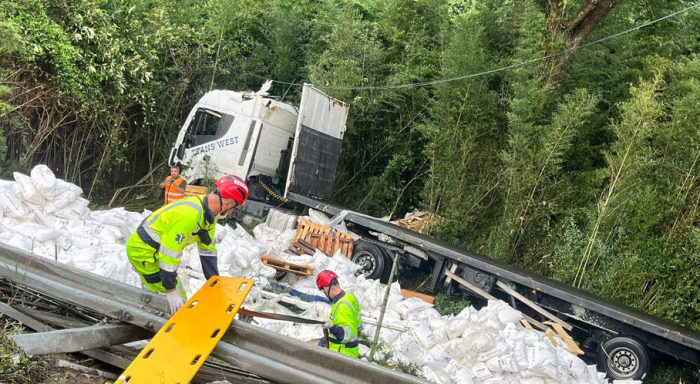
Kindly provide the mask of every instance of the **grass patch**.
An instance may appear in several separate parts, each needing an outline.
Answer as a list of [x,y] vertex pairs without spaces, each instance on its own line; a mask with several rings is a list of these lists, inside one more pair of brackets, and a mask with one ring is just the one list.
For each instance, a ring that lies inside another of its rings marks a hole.
[[654,361],[654,366],[649,377],[644,380],[644,384],[694,384],[698,381],[698,376],[692,366],[676,361],[672,361],[661,358]]
[[11,384],[29,384],[41,382],[49,377],[49,364],[46,359],[35,356],[30,357],[12,340],[7,336],[18,333],[21,329],[21,324],[14,322],[6,322],[0,332],[0,382]]
[[[409,270],[402,274],[398,276],[398,280],[402,288],[422,293],[426,293],[429,286],[432,275],[432,270],[427,268],[410,268]],[[391,265],[388,266],[391,268]]]
[[440,292],[435,297],[434,308],[442,315],[458,314],[460,312],[465,308],[471,305],[471,301],[466,293],[457,292],[450,294],[451,293]]

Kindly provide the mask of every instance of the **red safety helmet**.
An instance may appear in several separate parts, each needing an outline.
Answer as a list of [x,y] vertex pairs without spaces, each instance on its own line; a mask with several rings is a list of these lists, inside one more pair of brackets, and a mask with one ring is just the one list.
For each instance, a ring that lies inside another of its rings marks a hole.
[[240,177],[233,175],[226,175],[218,180],[215,184],[217,188],[219,196],[226,199],[233,199],[239,206],[244,205],[248,198],[248,188],[245,182]]
[[319,290],[322,290],[323,287],[330,286],[334,280],[338,278],[337,273],[336,275],[333,271],[327,270],[323,270],[317,275],[316,279],[316,283]]

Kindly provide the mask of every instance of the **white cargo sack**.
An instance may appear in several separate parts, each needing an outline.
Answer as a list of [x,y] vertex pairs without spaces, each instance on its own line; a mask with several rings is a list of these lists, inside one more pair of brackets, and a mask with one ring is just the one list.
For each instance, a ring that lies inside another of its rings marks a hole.
[[29,212],[27,205],[22,202],[14,193],[6,188],[0,188],[0,208],[3,216],[21,219],[27,216]]
[[32,182],[36,189],[43,197],[49,201],[54,200],[55,196],[56,178],[53,172],[45,165],[41,164],[34,167],[31,172],[31,178]]
[[79,221],[77,220],[82,220],[89,211],[87,207],[89,203],[89,201],[83,198],[78,198],[73,202],[69,204],[65,207],[53,213],[56,216],[65,219]]
[[506,355],[494,357],[486,361],[487,367],[493,372],[518,372],[519,369],[512,355],[507,353]]
[[558,367],[556,349],[549,343],[537,342],[527,348],[528,368],[532,371],[549,377],[555,379],[557,378]]
[[571,353],[561,348],[557,348],[557,356],[560,361],[564,363],[567,368],[569,375],[579,382],[584,382],[588,380],[588,376],[587,367],[585,363],[579,358]]
[[423,348],[429,350],[435,346],[439,342],[435,335],[432,331],[429,326],[424,323],[412,323],[412,334],[414,337]]
[[485,380],[493,376],[493,374],[488,368],[485,363],[481,362],[477,362],[472,368],[473,372],[477,376],[479,380]]
[[46,199],[41,195],[33,184],[30,177],[14,171],[13,176],[19,185],[21,194],[23,199],[30,202],[41,205],[46,205]]
[[394,305],[392,309],[397,312],[401,315],[402,319],[407,319],[409,314],[419,310],[432,307],[432,305],[417,297],[413,297],[402,301]]
[[42,225],[30,222],[22,222],[24,223],[19,223],[12,228],[12,230],[29,238],[38,242],[44,242],[48,240],[52,240],[61,236],[63,234],[59,231],[51,228],[46,227]]
[[477,375],[470,369],[464,367],[454,360],[451,360],[447,366],[446,369],[452,378],[455,384],[473,384],[476,379],[477,379]]
[[56,191],[55,198],[50,204],[49,213],[55,212],[65,207],[79,198],[82,193],[82,189],[76,185],[57,179],[56,182]]

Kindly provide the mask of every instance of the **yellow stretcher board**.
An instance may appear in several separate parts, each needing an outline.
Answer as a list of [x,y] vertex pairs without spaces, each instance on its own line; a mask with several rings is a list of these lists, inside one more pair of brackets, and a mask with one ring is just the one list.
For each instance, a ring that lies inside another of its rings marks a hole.
[[159,331],[117,380],[114,384],[186,384],[191,381],[229,327],[235,315],[254,284],[254,280],[237,278],[214,276],[197,292],[184,305]]

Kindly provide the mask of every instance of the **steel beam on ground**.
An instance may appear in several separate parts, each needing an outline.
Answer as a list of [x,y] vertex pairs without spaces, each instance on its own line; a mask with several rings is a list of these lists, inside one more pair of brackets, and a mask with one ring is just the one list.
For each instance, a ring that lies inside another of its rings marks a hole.
[[0,314],[5,316],[10,317],[20,322],[26,326],[39,332],[45,332],[53,330],[51,327],[15,309],[9,305],[4,303],[0,303]]
[[27,354],[36,355],[79,352],[151,338],[153,333],[137,326],[122,324],[108,324],[87,327],[59,330],[37,333],[9,335]]
[[[22,307],[15,307],[18,311],[27,315],[47,325],[61,329],[74,328],[80,328],[90,326],[95,324],[95,322],[88,322],[84,320],[74,318],[40,310]],[[40,332],[43,330],[34,329]]]
[[[230,364],[234,367],[270,379],[290,384],[340,383],[375,384],[395,383],[400,384],[427,384],[425,380],[307,344],[285,336],[263,332],[258,327],[235,321],[212,355]],[[163,316],[167,311],[168,305],[164,295],[158,295],[96,275],[92,274],[1,244],[0,249],[0,276],[15,282],[55,296],[65,301],[86,307],[105,316],[155,331],[165,324]]]

